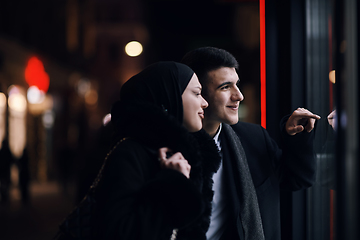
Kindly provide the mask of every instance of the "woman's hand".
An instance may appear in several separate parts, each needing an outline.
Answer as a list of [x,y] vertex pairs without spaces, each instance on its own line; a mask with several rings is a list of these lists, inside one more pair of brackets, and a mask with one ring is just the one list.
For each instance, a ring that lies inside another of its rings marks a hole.
[[159,149],[158,154],[159,152],[159,158],[160,166],[163,168],[167,168],[176,170],[180,172],[186,176],[188,178],[190,177],[190,173],[191,167],[187,160],[185,159],[181,153],[182,152],[178,152],[174,154],[172,154],[172,152],[169,148],[165,147]]

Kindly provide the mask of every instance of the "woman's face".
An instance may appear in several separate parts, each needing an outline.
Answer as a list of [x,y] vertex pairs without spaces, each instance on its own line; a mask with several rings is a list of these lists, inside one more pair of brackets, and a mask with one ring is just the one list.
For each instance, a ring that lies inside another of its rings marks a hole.
[[201,92],[202,88],[196,75],[194,73],[190,81],[182,95],[183,111],[183,126],[191,132],[199,131],[202,127],[202,120],[204,117],[204,110],[208,105],[205,99],[201,96]]

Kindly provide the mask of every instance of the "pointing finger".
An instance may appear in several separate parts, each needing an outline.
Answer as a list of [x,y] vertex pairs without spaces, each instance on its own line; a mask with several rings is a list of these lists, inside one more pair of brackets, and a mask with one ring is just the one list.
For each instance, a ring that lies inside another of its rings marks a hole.
[[305,128],[307,132],[311,132],[314,128],[315,123],[315,119],[309,119],[309,123],[307,124]]

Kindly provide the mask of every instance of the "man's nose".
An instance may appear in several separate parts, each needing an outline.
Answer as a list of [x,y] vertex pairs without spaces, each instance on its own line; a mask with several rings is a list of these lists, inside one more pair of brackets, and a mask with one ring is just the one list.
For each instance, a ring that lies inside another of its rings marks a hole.
[[242,93],[239,89],[239,88],[236,87],[236,88],[233,93],[232,96],[232,100],[235,101],[243,101],[244,99],[244,97]]

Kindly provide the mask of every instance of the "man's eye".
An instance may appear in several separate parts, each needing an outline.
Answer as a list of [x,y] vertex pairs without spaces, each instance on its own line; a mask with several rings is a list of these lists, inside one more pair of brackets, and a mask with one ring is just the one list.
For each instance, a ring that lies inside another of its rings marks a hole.
[[224,86],[220,89],[225,90],[229,88],[229,86],[227,85],[225,86]]

